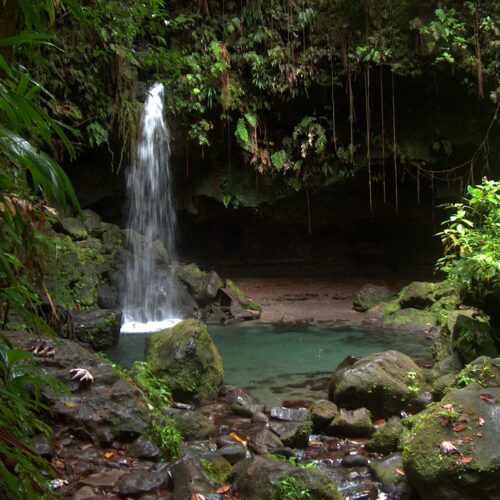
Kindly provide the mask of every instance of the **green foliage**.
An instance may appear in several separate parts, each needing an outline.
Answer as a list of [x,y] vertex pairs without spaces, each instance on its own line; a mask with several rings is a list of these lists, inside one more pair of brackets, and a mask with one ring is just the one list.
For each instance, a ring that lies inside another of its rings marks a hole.
[[301,482],[289,474],[284,474],[280,479],[273,487],[273,500],[300,500],[304,499],[311,498],[310,492],[307,488],[303,488]]
[[467,187],[468,194],[462,203],[458,203],[448,206],[455,212],[443,223],[446,227],[442,232],[438,233],[444,245],[445,256],[438,261],[438,267],[447,273],[450,280],[457,285],[463,298],[481,306],[487,305],[500,299],[500,182],[484,179],[480,185]]

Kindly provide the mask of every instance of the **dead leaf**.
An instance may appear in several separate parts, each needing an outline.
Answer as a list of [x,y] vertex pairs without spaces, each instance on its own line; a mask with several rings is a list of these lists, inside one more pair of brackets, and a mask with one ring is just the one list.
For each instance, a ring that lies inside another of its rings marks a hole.
[[65,467],[65,466],[64,462],[60,460],[56,460],[54,465],[55,465],[56,468],[60,469],[64,469]]
[[453,427],[454,432],[461,432],[466,429],[466,426],[463,424],[458,424]]
[[456,465],[463,465],[469,463],[474,459],[471,457],[462,456],[453,463]]
[[477,420],[477,424],[480,426],[483,426],[485,424],[485,420],[481,417],[480,416]]
[[476,435],[477,437],[482,438],[484,436],[483,432],[477,432]]
[[64,404],[67,408],[72,409],[76,407],[75,403],[74,403],[71,401],[66,401]]
[[459,450],[454,446],[454,444],[449,441],[442,441],[439,445],[442,452],[448,455],[455,454],[460,454]]
[[230,489],[231,488],[230,485],[224,485],[220,487],[216,490],[216,493],[221,494],[227,493]]
[[493,398],[490,394],[485,393],[481,393],[483,394],[480,394],[480,398],[485,401],[490,402],[494,399]]
[[394,472],[396,472],[394,473],[400,476],[405,476],[404,470],[403,472],[401,469],[397,468],[395,468]]
[[199,493],[193,493],[191,496],[191,500],[206,500],[205,496]]
[[235,440],[240,443],[246,446],[247,442],[247,441],[242,438],[235,433],[236,432],[231,432],[229,435]]
[[382,418],[383,419],[379,419],[374,422],[374,425],[381,425],[385,423],[386,421],[386,420]]
[[309,447],[322,447],[323,445],[324,444],[320,441],[310,441],[308,444]]
[[115,454],[113,453],[115,452],[107,452],[105,453],[104,453],[103,457],[107,459],[109,459],[113,458]]

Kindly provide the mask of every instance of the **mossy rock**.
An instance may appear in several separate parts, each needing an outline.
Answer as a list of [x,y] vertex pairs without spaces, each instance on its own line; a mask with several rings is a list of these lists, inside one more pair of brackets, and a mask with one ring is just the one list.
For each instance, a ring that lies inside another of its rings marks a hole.
[[399,417],[394,416],[390,418],[375,432],[371,438],[365,445],[365,449],[372,452],[376,452],[384,454],[388,454],[397,451],[400,447],[401,439],[400,439],[403,432],[403,426]]
[[432,304],[429,310],[436,315],[437,323],[440,326],[446,326],[450,312],[456,310],[460,303],[460,299],[458,295],[452,294],[454,295],[445,296],[441,298]]
[[198,411],[181,411],[171,414],[176,423],[177,427],[185,440],[205,439],[214,434],[216,429],[213,421]]
[[269,423],[271,429],[281,440],[285,446],[296,448],[303,448],[307,447],[309,441],[309,437],[312,431],[312,424],[310,420],[298,422],[284,421],[271,421]]
[[491,357],[484,356],[480,356],[463,368],[454,378],[454,382],[458,387],[477,382],[484,387],[500,387],[500,357],[492,359]]
[[412,308],[398,309],[394,313],[388,314],[384,314],[384,319],[383,321],[385,325],[395,327],[403,327],[407,329],[418,331],[426,331],[436,326],[437,322],[436,314],[431,311]]
[[327,431],[328,434],[336,436],[349,437],[370,437],[373,433],[375,429],[373,425],[370,413],[366,408],[358,408],[354,410],[348,410],[341,408],[339,412],[328,426]]
[[212,483],[217,486],[221,486],[227,482],[233,471],[233,468],[229,461],[219,454],[213,453],[205,456],[199,459],[199,463],[203,472]]
[[424,282],[415,281],[402,289],[398,299],[402,308],[406,308],[423,309],[432,305],[433,303],[446,296],[454,293],[454,288],[446,281],[438,283]]
[[[273,486],[272,500],[281,500],[285,498],[294,498],[299,499],[306,498],[310,500],[341,500],[342,496],[340,495],[336,484],[318,469],[298,467],[282,477],[279,482]],[[298,496],[290,496],[295,493]]]
[[192,263],[187,265],[181,266],[177,269],[178,278],[187,286],[189,292],[202,307],[215,301],[219,289],[223,288],[224,283],[215,271],[207,272],[202,271],[195,263]]
[[377,304],[385,302],[390,298],[392,294],[386,287],[369,284],[365,284],[353,294],[353,306],[356,311],[365,312]]
[[146,360],[150,365],[152,371],[156,376],[163,378],[177,400],[184,401],[198,401],[216,396],[223,382],[223,366],[222,359],[204,324],[195,320],[184,320],[171,329],[162,331],[149,338],[146,347]]
[[[422,371],[411,358],[404,354],[396,351],[387,351],[380,353],[375,353],[350,363],[342,362],[333,374],[329,386],[329,399],[339,406],[348,409],[354,409],[365,406],[372,414],[375,419],[399,414],[402,410],[410,411],[423,408],[423,403],[419,397],[419,390],[424,378]],[[411,380],[408,374],[412,374]]]
[[63,232],[68,235],[73,239],[78,240],[87,238],[89,235],[86,227],[84,223],[79,219],[71,217],[61,217],[59,223],[60,221],[60,226]]
[[335,418],[339,411],[337,405],[330,401],[326,400],[318,400],[311,405],[309,409],[310,414],[314,432],[319,432],[325,429],[331,421]]
[[494,340],[491,335],[491,331],[489,323],[482,318],[477,318],[458,314],[452,333],[452,347],[457,350],[467,363],[480,356],[485,356],[496,357],[497,353],[497,349]]
[[[500,427],[498,423],[500,419],[500,387],[485,388],[476,383],[465,388],[453,390],[446,395],[441,402],[434,404],[412,419],[412,425],[404,447],[403,455],[404,469],[409,482],[422,498],[433,500],[454,500],[497,499],[500,488]],[[446,452],[444,443],[451,443],[458,451]]]
[[248,297],[232,280],[226,279],[225,287],[232,292],[233,296],[239,303],[243,308],[249,310],[258,312],[262,312],[261,306],[253,300]]
[[121,323],[121,311],[111,310],[98,310],[74,315],[75,332],[77,339],[92,346],[95,350],[100,350],[111,347],[117,344],[119,339]]
[[396,471],[402,471],[403,467],[403,460],[401,454],[393,454],[381,460],[375,461],[371,461],[369,465],[370,472],[372,473],[373,478],[385,488],[390,487],[404,480],[404,476]]

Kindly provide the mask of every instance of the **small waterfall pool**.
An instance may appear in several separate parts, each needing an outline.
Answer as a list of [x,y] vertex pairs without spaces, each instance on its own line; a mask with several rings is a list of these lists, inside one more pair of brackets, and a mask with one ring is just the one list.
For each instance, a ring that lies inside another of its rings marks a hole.
[[[266,405],[280,405],[285,399],[312,400],[326,397],[329,378],[336,366],[348,355],[361,357],[376,352],[393,349],[406,353],[418,363],[423,364],[431,362],[430,340],[421,335],[398,334],[385,331],[366,331],[341,326],[266,324],[242,324],[229,326],[209,325],[208,329],[223,358],[225,375],[225,383],[242,387]],[[121,335],[119,344],[105,352],[112,361],[128,368],[134,361],[143,361],[145,340],[148,335],[132,335]]]

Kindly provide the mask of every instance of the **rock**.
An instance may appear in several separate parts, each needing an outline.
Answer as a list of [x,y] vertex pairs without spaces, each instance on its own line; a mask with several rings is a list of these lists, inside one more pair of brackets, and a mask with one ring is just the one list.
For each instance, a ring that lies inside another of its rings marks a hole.
[[84,487],[80,488],[72,498],[72,500],[92,500],[99,497],[98,496],[98,495],[91,486],[82,486]]
[[397,450],[400,449],[400,441],[403,431],[403,426],[399,417],[394,416],[390,418],[375,432],[370,440],[365,444],[364,448],[369,451],[385,454],[388,454]]
[[157,489],[168,484],[170,480],[170,469],[165,467],[159,471],[149,471],[139,470],[131,472],[121,477],[117,485],[118,493],[123,497],[129,497],[149,492]]
[[102,220],[99,214],[89,209],[87,209],[82,211],[82,216],[83,222],[89,234],[97,237],[101,235],[102,229]]
[[153,461],[159,460],[160,456],[160,452],[159,448],[150,441],[143,436],[141,436],[131,446],[128,451],[128,455],[132,457]]
[[448,283],[444,282],[439,283],[423,282],[414,281],[402,289],[399,295],[399,302],[402,308],[408,308],[423,309],[431,305],[444,296],[452,294],[455,290]]
[[310,419],[309,411],[305,408],[296,408],[276,407],[272,407],[270,413],[270,417],[276,420],[291,421],[304,422]]
[[374,418],[380,418],[399,414],[402,410],[413,411],[422,407],[423,402],[419,397],[420,387],[423,382],[423,375],[421,369],[405,354],[395,351],[387,351],[380,353],[376,353],[363,358],[350,365],[343,362],[334,372],[330,381],[329,390],[329,399],[339,406],[349,409],[354,409],[364,406],[370,411]]
[[371,308],[377,304],[387,301],[392,295],[390,291],[386,287],[369,284],[365,284],[353,294],[353,306],[356,311],[364,312]]
[[74,315],[75,337],[82,342],[89,344],[96,350],[100,350],[111,347],[117,344],[119,339],[121,323],[121,311],[115,310],[108,310],[100,309],[95,311],[78,313]]
[[233,465],[242,460],[246,458],[248,452],[246,447],[241,444],[236,443],[228,445],[222,447],[217,450],[217,453],[225,458],[229,463]]
[[262,310],[261,306],[249,297],[231,280],[227,279],[225,288],[223,290],[234,299],[239,302],[242,307],[247,310],[254,313],[254,319],[258,319]]
[[174,485],[173,500],[184,500],[201,497],[210,500],[221,497],[216,492],[215,488],[206,477],[201,468],[194,460],[182,460],[174,464],[172,468],[173,481]]
[[435,328],[437,324],[437,318],[434,312],[427,310],[421,310],[414,308],[407,308],[403,309],[400,309],[389,315],[384,315],[383,324],[389,326],[403,330],[409,333],[429,332]]
[[275,450],[284,447],[283,443],[277,435],[273,432],[266,428],[260,428],[258,429],[252,429],[249,436],[247,444],[248,449],[259,455],[264,455]]
[[312,431],[312,425],[310,420],[300,422],[282,421],[271,421],[269,423],[271,430],[277,434],[285,446],[288,446],[294,448],[303,448],[307,447],[310,435]]
[[217,449],[217,445],[210,440],[204,441],[195,441],[188,443],[184,443],[181,447],[180,459],[183,460],[198,459],[214,453]]
[[117,484],[120,479],[127,472],[120,470],[112,469],[106,471],[93,474],[79,481],[81,482],[79,483],[95,487],[109,488],[113,488]]
[[86,238],[89,236],[87,230],[84,223],[79,219],[71,217],[61,217],[59,221],[62,231],[63,232],[71,237],[76,240],[81,240]]
[[259,404],[259,401],[242,389],[236,386],[226,384],[222,386],[219,392],[219,399],[224,402],[230,404],[235,402],[243,406],[247,406],[257,404]]
[[319,400],[312,404],[309,410],[313,426],[313,431],[317,433],[325,429],[328,425],[335,417],[338,413],[338,408],[333,402],[326,400]]
[[362,455],[356,454],[351,454],[343,457],[341,461],[341,465],[345,467],[364,467],[368,465],[368,458]]
[[221,486],[227,482],[233,470],[231,463],[224,457],[220,454],[216,453],[211,454],[203,457],[198,460],[202,470],[212,483],[217,486]]
[[454,500],[496,499],[500,490],[500,450],[498,446],[500,439],[500,387],[483,387],[478,384],[473,384],[465,388],[453,390],[446,395],[443,400],[413,417],[412,424],[403,452],[404,470],[411,485],[424,498],[431,500],[437,499]]
[[215,301],[219,289],[223,287],[224,285],[220,277],[213,271],[207,273],[200,270],[200,269],[196,264],[192,263],[184,266],[179,266],[178,271],[177,269],[179,279],[187,286],[189,291],[200,305],[204,306]]
[[217,298],[223,308],[229,309],[230,313],[235,319],[246,320],[258,319],[260,317],[262,310],[260,306],[255,302],[247,297],[242,290],[237,287],[231,280],[226,280],[226,287],[220,289]]
[[247,500],[259,500],[275,498],[286,498],[290,493],[287,489],[287,485],[293,484],[295,492],[303,492],[303,498],[309,498],[313,500],[341,500],[336,485],[320,472],[318,470],[298,468],[286,462],[280,462],[261,457],[255,457],[255,459],[242,461],[234,466],[235,477],[234,486],[237,493]]
[[159,240],[155,240],[146,247],[151,254],[153,261],[158,264],[170,264],[171,258],[163,243]]
[[214,422],[198,411],[182,411],[172,414],[179,430],[184,438],[188,440],[197,439],[204,439],[209,437],[215,433],[215,427]]
[[368,437],[372,435],[375,429],[372,423],[370,413],[366,408],[360,408],[353,410],[346,410],[342,408],[327,428],[327,433],[331,435],[350,437]]
[[123,248],[124,244],[124,237],[122,232],[119,227],[111,224],[103,225],[102,239],[103,249],[105,253],[110,255],[116,258],[122,254],[126,255],[131,257],[131,253],[127,251]]
[[55,447],[53,443],[48,439],[46,435],[42,434],[37,434],[31,439],[31,443],[36,453],[41,456],[45,458],[50,460],[55,454]]
[[154,375],[163,379],[171,390],[175,399],[183,402],[198,401],[216,396],[223,382],[223,370],[222,359],[204,324],[195,320],[186,320],[179,323],[174,327],[158,333],[149,338],[146,347],[146,359]]
[[452,331],[452,347],[457,350],[466,363],[471,361],[479,356],[483,356],[496,357],[497,353],[497,349],[494,340],[491,335],[489,324],[480,318],[470,317],[464,314],[458,314]]
[[234,413],[243,417],[251,418],[254,414],[258,413],[262,413],[264,410],[264,405],[260,404],[252,404],[248,405],[242,404],[236,402],[231,405],[231,409]]
[[385,491],[392,496],[390,497],[404,499],[413,497],[410,494],[409,488],[403,472],[403,460],[401,454],[393,454],[381,460],[370,462],[369,467],[371,473],[374,479],[380,483]]
[[253,424],[254,423],[261,423],[266,424],[269,422],[269,418],[263,413],[260,411],[256,411],[258,412],[253,413],[251,419]]
[[118,305],[119,300],[118,297],[118,291],[116,287],[108,283],[104,283],[99,285],[97,289],[97,302],[98,306],[102,309],[115,309]]

